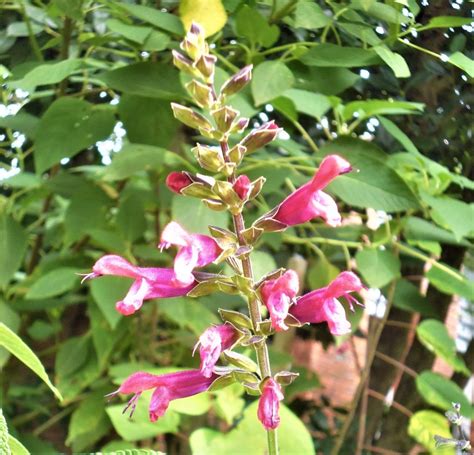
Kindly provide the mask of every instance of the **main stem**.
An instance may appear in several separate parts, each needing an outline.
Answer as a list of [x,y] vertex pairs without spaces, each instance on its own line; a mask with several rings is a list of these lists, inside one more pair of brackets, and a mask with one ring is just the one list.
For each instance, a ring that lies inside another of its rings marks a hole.
[[[267,345],[265,339],[262,342],[254,344],[258,363],[262,378],[271,377],[271,371],[270,362]],[[249,312],[255,332],[262,319],[258,300],[253,296],[248,298],[248,304]],[[246,244],[242,233],[245,229],[245,224],[243,216],[240,212],[239,214],[233,216],[234,229],[238,239],[240,247]],[[269,455],[277,455],[279,451],[278,448],[277,430],[267,430],[267,439]],[[253,272],[251,259],[248,255],[244,255],[241,260],[243,275],[253,281]],[[222,141],[220,144],[224,160],[228,161],[228,155],[229,147],[227,141]],[[233,184],[236,178],[234,172],[227,180]]]

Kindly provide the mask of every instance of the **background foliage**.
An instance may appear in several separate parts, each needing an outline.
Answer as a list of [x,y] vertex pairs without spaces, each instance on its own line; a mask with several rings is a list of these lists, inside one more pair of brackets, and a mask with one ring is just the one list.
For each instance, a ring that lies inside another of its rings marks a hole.
[[[239,297],[176,298],[147,304],[137,317],[125,318],[115,311],[114,303],[124,295],[130,284],[125,278],[106,277],[81,285],[77,272],[86,272],[103,253],[116,253],[142,265],[169,265],[172,257],[156,248],[161,228],[172,218],[191,231],[206,233],[208,224],[227,226],[229,219],[189,200],[169,193],[163,180],[171,170],[198,171],[189,150],[194,138],[173,119],[169,101],[188,102],[181,75],[172,67],[170,50],[175,48],[192,19],[204,24],[220,66],[216,79],[222,82],[244,64],[254,63],[254,77],[250,88],[233,99],[233,104],[256,125],[272,118],[288,132],[264,151],[248,158],[242,171],[252,178],[265,174],[264,199],[276,203],[293,188],[306,181],[324,156],[335,152],[347,158],[360,172],[341,177],[328,188],[339,198],[347,225],[330,231],[318,223],[264,236],[255,261],[257,277],[301,254],[308,265],[305,288],[322,287],[343,268],[354,268],[371,288],[381,289],[391,313],[388,318],[412,327],[404,330],[372,316],[370,334],[354,328],[356,337],[375,336],[380,351],[415,370],[416,377],[402,376],[394,400],[411,411],[411,418],[370,397],[364,438],[366,446],[379,446],[405,453],[417,442],[433,451],[433,433],[449,436],[448,422],[439,414],[457,400],[468,418],[474,411],[461,392],[474,363],[472,341],[461,357],[443,324],[453,294],[472,300],[473,286],[460,271],[469,268],[471,241],[474,234],[472,195],[472,80],[474,69],[468,38],[473,25],[463,1],[365,0],[340,1],[270,0],[261,2],[236,0],[131,2],[64,0],[4,0],[0,6],[0,72],[3,79],[0,109],[1,184],[0,213],[0,365],[2,369],[2,405],[13,453],[104,451],[142,447],[174,453],[222,453],[239,447],[243,453],[262,453],[265,433],[257,426],[253,401],[237,386],[173,403],[170,413],[153,425],[146,420],[146,408],[140,404],[132,421],[122,415],[122,405],[103,400],[126,375],[140,368],[159,373],[169,368],[197,365],[189,353],[201,331],[216,320],[216,308],[238,309],[244,305]],[[288,391],[282,415],[281,453],[329,452],[344,421],[344,410],[338,410],[332,427],[318,405],[297,394],[318,387],[318,377],[299,366],[301,377]],[[398,370],[374,356],[368,386],[385,396]],[[293,361],[282,347],[289,341],[275,340],[272,355],[274,366],[288,367]],[[320,327],[300,330],[294,336],[341,344]],[[435,356],[442,358],[455,371],[451,379],[430,371]],[[358,422],[354,419],[341,453],[353,453]],[[253,205],[251,220],[268,210],[262,199]],[[374,209],[381,220],[372,230]]]

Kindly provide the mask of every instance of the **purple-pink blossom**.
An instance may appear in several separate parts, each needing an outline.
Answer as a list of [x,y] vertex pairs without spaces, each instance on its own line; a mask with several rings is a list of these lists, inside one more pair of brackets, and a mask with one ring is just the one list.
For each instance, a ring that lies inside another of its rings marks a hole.
[[326,287],[312,291],[298,298],[295,303],[290,309],[289,313],[302,323],[314,323],[327,322],[330,332],[334,335],[342,335],[350,332],[351,326],[350,322],[347,320],[345,311],[343,306],[338,299],[342,297],[348,301],[352,310],[353,308],[352,303],[358,303],[356,299],[348,293],[353,292],[358,292],[364,288],[360,280],[354,273],[345,271],[341,273]]
[[280,385],[272,378],[268,378],[265,383],[263,389],[262,394],[259,400],[257,414],[258,418],[261,422],[266,430],[275,429],[279,426],[280,422],[279,410],[280,406],[280,401],[282,401],[284,397]]

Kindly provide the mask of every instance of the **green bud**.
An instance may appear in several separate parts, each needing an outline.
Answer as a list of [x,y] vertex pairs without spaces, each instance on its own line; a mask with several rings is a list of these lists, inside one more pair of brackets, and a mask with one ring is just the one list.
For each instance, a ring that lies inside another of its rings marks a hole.
[[180,121],[184,124],[192,128],[202,130],[212,130],[212,125],[205,117],[189,108],[176,103],[171,103],[171,107],[174,115],[176,119]]
[[246,356],[230,350],[225,350],[223,353],[225,360],[230,364],[243,369],[250,372],[258,372],[258,365],[252,360]]
[[253,65],[248,65],[243,68],[226,81],[223,85],[221,89],[221,97],[229,96],[238,92],[243,88],[250,82],[252,75],[252,71]]
[[228,106],[224,106],[220,108],[212,111],[211,110],[211,115],[212,115],[216,123],[218,131],[224,134],[226,134],[230,131],[234,123],[240,112]]
[[213,172],[220,172],[226,165],[222,153],[221,149],[217,147],[212,147],[204,146],[198,143],[197,146],[192,149],[193,154],[201,167],[205,169],[209,170]]
[[196,102],[200,107],[204,107],[209,108],[214,104],[214,100],[211,88],[207,85],[197,81],[193,79],[191,82],[187,83],[185,87]]

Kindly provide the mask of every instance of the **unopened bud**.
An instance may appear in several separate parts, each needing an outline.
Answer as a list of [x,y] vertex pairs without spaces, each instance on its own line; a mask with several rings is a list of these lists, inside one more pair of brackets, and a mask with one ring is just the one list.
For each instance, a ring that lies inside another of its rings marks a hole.
[[246,147],[245,147],[240,144],[237,144],[229,150],[228,154],[230,161],[236,164],[236,165],[240,164],[240,163],[244,156],[246,152]]
[[198,59],[196,60],[195,65],[206,81],[212,83],[214,78],[215,66],[217,59],[214,55],[203,55]]
[[194,22],[193,22],[189,30],[184,39],[180,44],[181,49],[185,51],[192,60],[195,61],[199,59],[202,55],[208,53],[208,48],[207,44],[205,40],[205,35],[204,31],[200,25]]
[[180,70],[189,74],[193,76],[198,77],[200,76],[200,72],[193,66],[193,62],[192,61],[188,59],[180,53],[174,50],[172,50],[173,60],[173,64]]
[[234,94],[238,92],[250,82],[252,75],[252,71],[253,65],[248,65],[243,68],[226,81],[223,85],[221,89],[221,96],[229,96]]
[[166,179],[166,184],[170,190],[181,195],[181,191],[194,182],[192,180],[187,173],[183,172],[171,172]]
[[249,133],[240,143],[241,145],[246,147],[248,154],[264,146],[275,139],[278,135],[281,130],[275,123],[273,120],[266,123]]
[[216,124],[218,131],[224,134],[228,133],[228,132],[233,126],[235,120],[240,112],[228,106],[225,106],[211,112]]
[[241,200],[247,200],[251,190],[251,182],[249,178],[245,175],[240,175],[235,181],[233,184],[233,188]]
[[189,108],[176,103],[171,103],[171,107],[173,111],[175,118],[191,128],[202,130],[212,130],[212,126],[208,120],[205,117]]
[[207,108],[211,107],[214,101],[211,88],[204,84],[195,80],[193,80],[187,84],[186,83],[186,88],[196,102],[200,107],[207,107]]
[[193,154],[195,155],[196,159],[202,168],[209,170],[213,172],[220,172],[225,165],[226,164],[223,158],[221,150],[218,148],[213,148],[197,144],[197,146],[192,149]]
[[247,128],[249,121],[249,119],[247,118],[242,117],[236,122],[235,123],[231,130],[231,133],[236,134],[241,133]]

